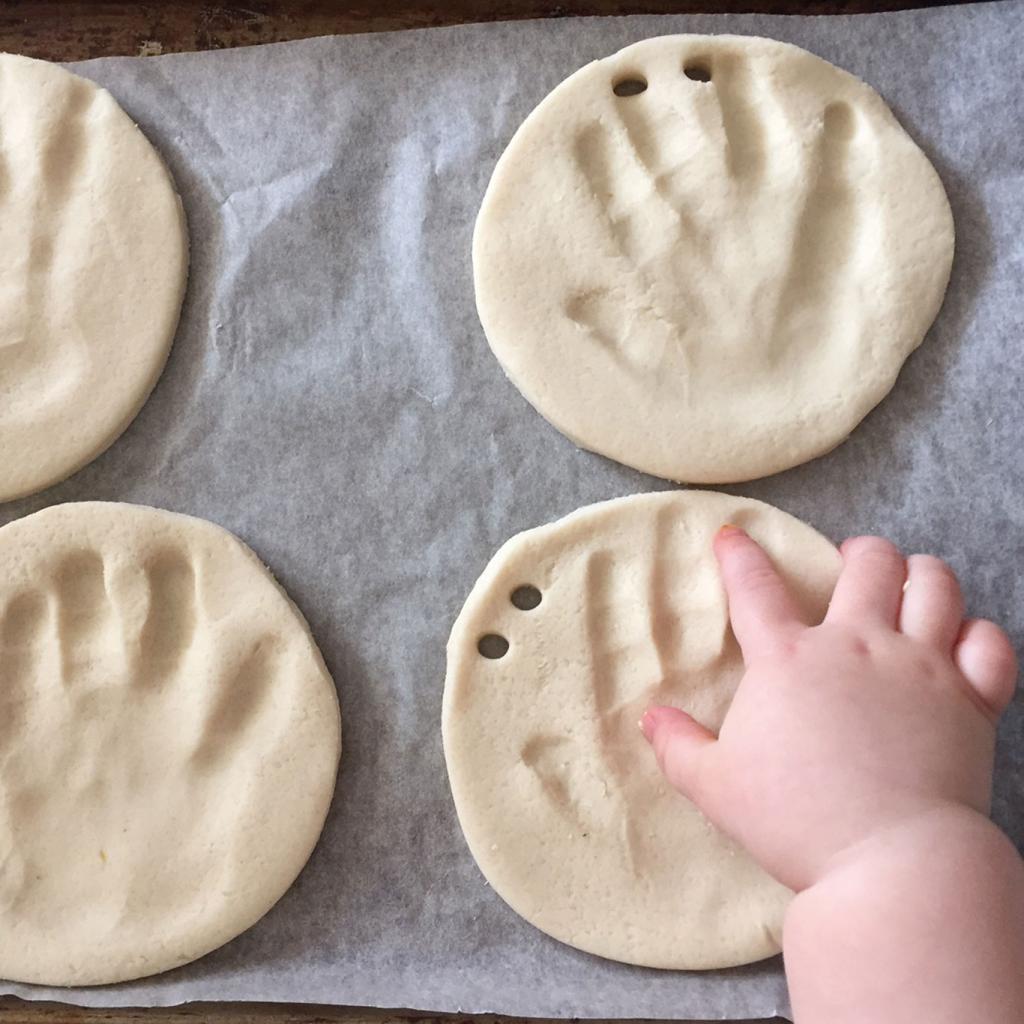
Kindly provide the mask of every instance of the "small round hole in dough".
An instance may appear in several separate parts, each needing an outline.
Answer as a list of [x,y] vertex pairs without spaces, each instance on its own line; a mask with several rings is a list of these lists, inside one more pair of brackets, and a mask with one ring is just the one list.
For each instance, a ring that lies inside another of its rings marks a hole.
[[631,75],[617,81],[613,87],[613,92],[617,97],[624,98],[635,96],[640,94],[646,91],[648,87],[646,80],[638,76]]
[[510,595],[510,599],[513,605],[517,608],[524,611],[533,610],[541,604],[542,598],[541,592],[537,587],[528,584],[516,587]]
[[687,78],[693,81],[701,83],[709,83],[712,79],[712,73],[709,61],[703,58],[692,58],[685,63],[684,68],[684,73]]
[[503,658],[508,651],[510,646],[508,640],[499,634],[488,633],[481,636],[477,644],[477,649],[480,655],[489,660],[497,660]]

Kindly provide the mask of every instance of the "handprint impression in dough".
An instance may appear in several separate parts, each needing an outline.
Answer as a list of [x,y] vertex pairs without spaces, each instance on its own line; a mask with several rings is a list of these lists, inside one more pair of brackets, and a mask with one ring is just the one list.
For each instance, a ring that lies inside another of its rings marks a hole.
[[[652,702],[677,702],[685,694],[691,710],[701,718],[711,720],[723,713],[729,692],[727,683],[716,692],[701,686],[702,672],[728,670],[729,658],[739,663],[735,641],[726,624],[722,603],[697,604],[696,595],[719,592],[717,587],[702,587],[701,573],[715,574],[714,565],[692,557],[691,545],[701,543],[702,536],[691,535],[672,509],[661,509],[650,522],[650,544],[638,565],[613,547],[596,546],[569,570],[581,592],[583,630],[577,638],[560,637],[560,643],[576,642],[569,664],[586,665],[586,673],[568,673],[558,683],[580,688],[564,695],[566,705],[579,709],[575,734],[541,733],[532,736],[519,753],[522,761],[533,773],[546,799],[580,836],[615,838],[625,862],[638,877],[644,873],[645,837],[652,827],[637,811],[649,804],[654,764],[636,726],[641,713]],[[674,577],[674,568],[681,565],[696,566],[683,588]]]
[[862,153],[870,150],[869,129],[845,101],[827,104],[814,124],[802,126],[785,95],[737,55],[724,53],[697,62],[698,74],[680,69],[677,82],[655,77],[639,94],[614,96],[614,118],[591,122],[574,139],[575,166],[584,181],[615,269],[593,287],[570,296],[565,313],[628,372],[647,378],[668,370],[688,379],[702,370],[702,353],[721,368],[721,345],[751,370],[791,361],[825,343],[844,347],[852,318],[843,316],[861,286],[857,254],[871,210],[869,194],[853,180],[866,174]]
[[[5,158],[4,144],[17,145],[17,139],[0,139],[0,314],[0,419],[20,422],[37,417],[77,387],[88,366],[87,340],[79,323],[89,307],[97,273],[90,274],[79,268],[84,288],[67,290],[67,282],[74,279],[60,262],[82,258],[81,232],[93,223],[85,210],[93,201],[77,180],[90,157],[87,124],[90,104],[96,93],[81,81],[57,96],[55,109],[48,111],[49,134],[36,146],[36,139],[43,129],[30,110],[23,114],[33,122],[28,127],[14,126],[34,142],[23,149],[36,158],[17,176]],[[45,215],[31,220],[31,229],[24,235],[25,217],[5,215],[5,211],[38,210]],[[93,271],[103,264],[103,243],[97,238]]]
[[[181,812],[228,814],[216,800],[203,798],[205,782],[220,762],[243,752],[287,656],[278,638],[232,622],[226,627],[233,642],[224,642],[220,624],[204,609],[202,584],[195,563],[186,552],[172,548],[154,553],[144,564],[106,564],[98,552],[86,549],[66,556],[54,567],[49,584],[18,593],[0,612],[0,902],[16,901],[27,885],[47,886],[52,908],[74,904],[79,894],[60,890],[75,878],[48,861],[54,856],[87,858],[98,864],[118,856],[118,843],[140,829],[156,849],[175,840]],[[125,815],[125,807],[138,807],[141,790],[155,812],[144,822]],[[48,841],[49,829],[63,828],[69,840],[63,845]],[[184,763],[179,754],[183,739],[192,746]],[[179,870],[171,858],[161,871]]]

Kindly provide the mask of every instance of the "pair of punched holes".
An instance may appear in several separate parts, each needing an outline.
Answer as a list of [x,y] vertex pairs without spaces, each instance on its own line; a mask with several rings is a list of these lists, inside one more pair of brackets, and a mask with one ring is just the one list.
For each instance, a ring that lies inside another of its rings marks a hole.
[[[528,584],[516,587],[509,595],[509,599],[516,608],[523,611],[530,611],[537,607],[542,601],[542,594],[537,587]],[[481,637],[477,645],[479,653],[485,658],[495,660],[502,658],[509,650],[509,641],[499,634],[490,633]]]
[[[613,93],[619,97],[629,97],[641,94],[647,90],[648,84],[644,78],[637,76],[631,76],[616,82],[613,86]],[[707,60],[692,60],[684,65],[683,72],[686,77],[693,81],[704,83],[710,82],[712,77],[710,65]]]

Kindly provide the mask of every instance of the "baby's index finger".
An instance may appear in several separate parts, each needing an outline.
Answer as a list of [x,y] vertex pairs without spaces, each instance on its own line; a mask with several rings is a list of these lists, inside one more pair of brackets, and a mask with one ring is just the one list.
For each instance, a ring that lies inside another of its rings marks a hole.
[[771,559],[762,547],[739,527],[727,523],[716,532],[713,545],[728,600],[730,621],[746,661],[778,642],[780,638],[808,625]]

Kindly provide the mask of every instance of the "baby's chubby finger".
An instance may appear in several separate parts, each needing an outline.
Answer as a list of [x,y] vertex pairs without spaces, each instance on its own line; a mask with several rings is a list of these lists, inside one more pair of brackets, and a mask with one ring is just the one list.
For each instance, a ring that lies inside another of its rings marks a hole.
[[1003,630],[988,620],[970,619],[965,622],[953,651],[953,660],[964,677],[983,702],[993,718],[997,718],[1005,709],[1013,697],[1018,669],[1017,659],[1012,645]]
[[934,646],[944,653],[949,654],[961,629],[964,612],[964,601],[958,581],[951,568],[940,559],[930,555],[916,554],[907,558],[907,579],[899,614],[899,630],[906,635]]
[[840,548],[843,559],[843,567],[832,597],[825,621],[855,624],[874,624],[896,628],[906,574],[906,563],[900,551],[889,541],[881,537],[863,536],[846,540]]
[[766,552],[740,528],[726,524],[718,530],[714,540],[714,548],[728,600],[730,621],[746,661],[807,625],[800,610]]
[[654,749],[660,769],[672,786],[701,807],[701,773],[708,753],[717,742],[714,735],[684,711],[671,707],[654,705],[645,712],[640,722],[642,732]]

